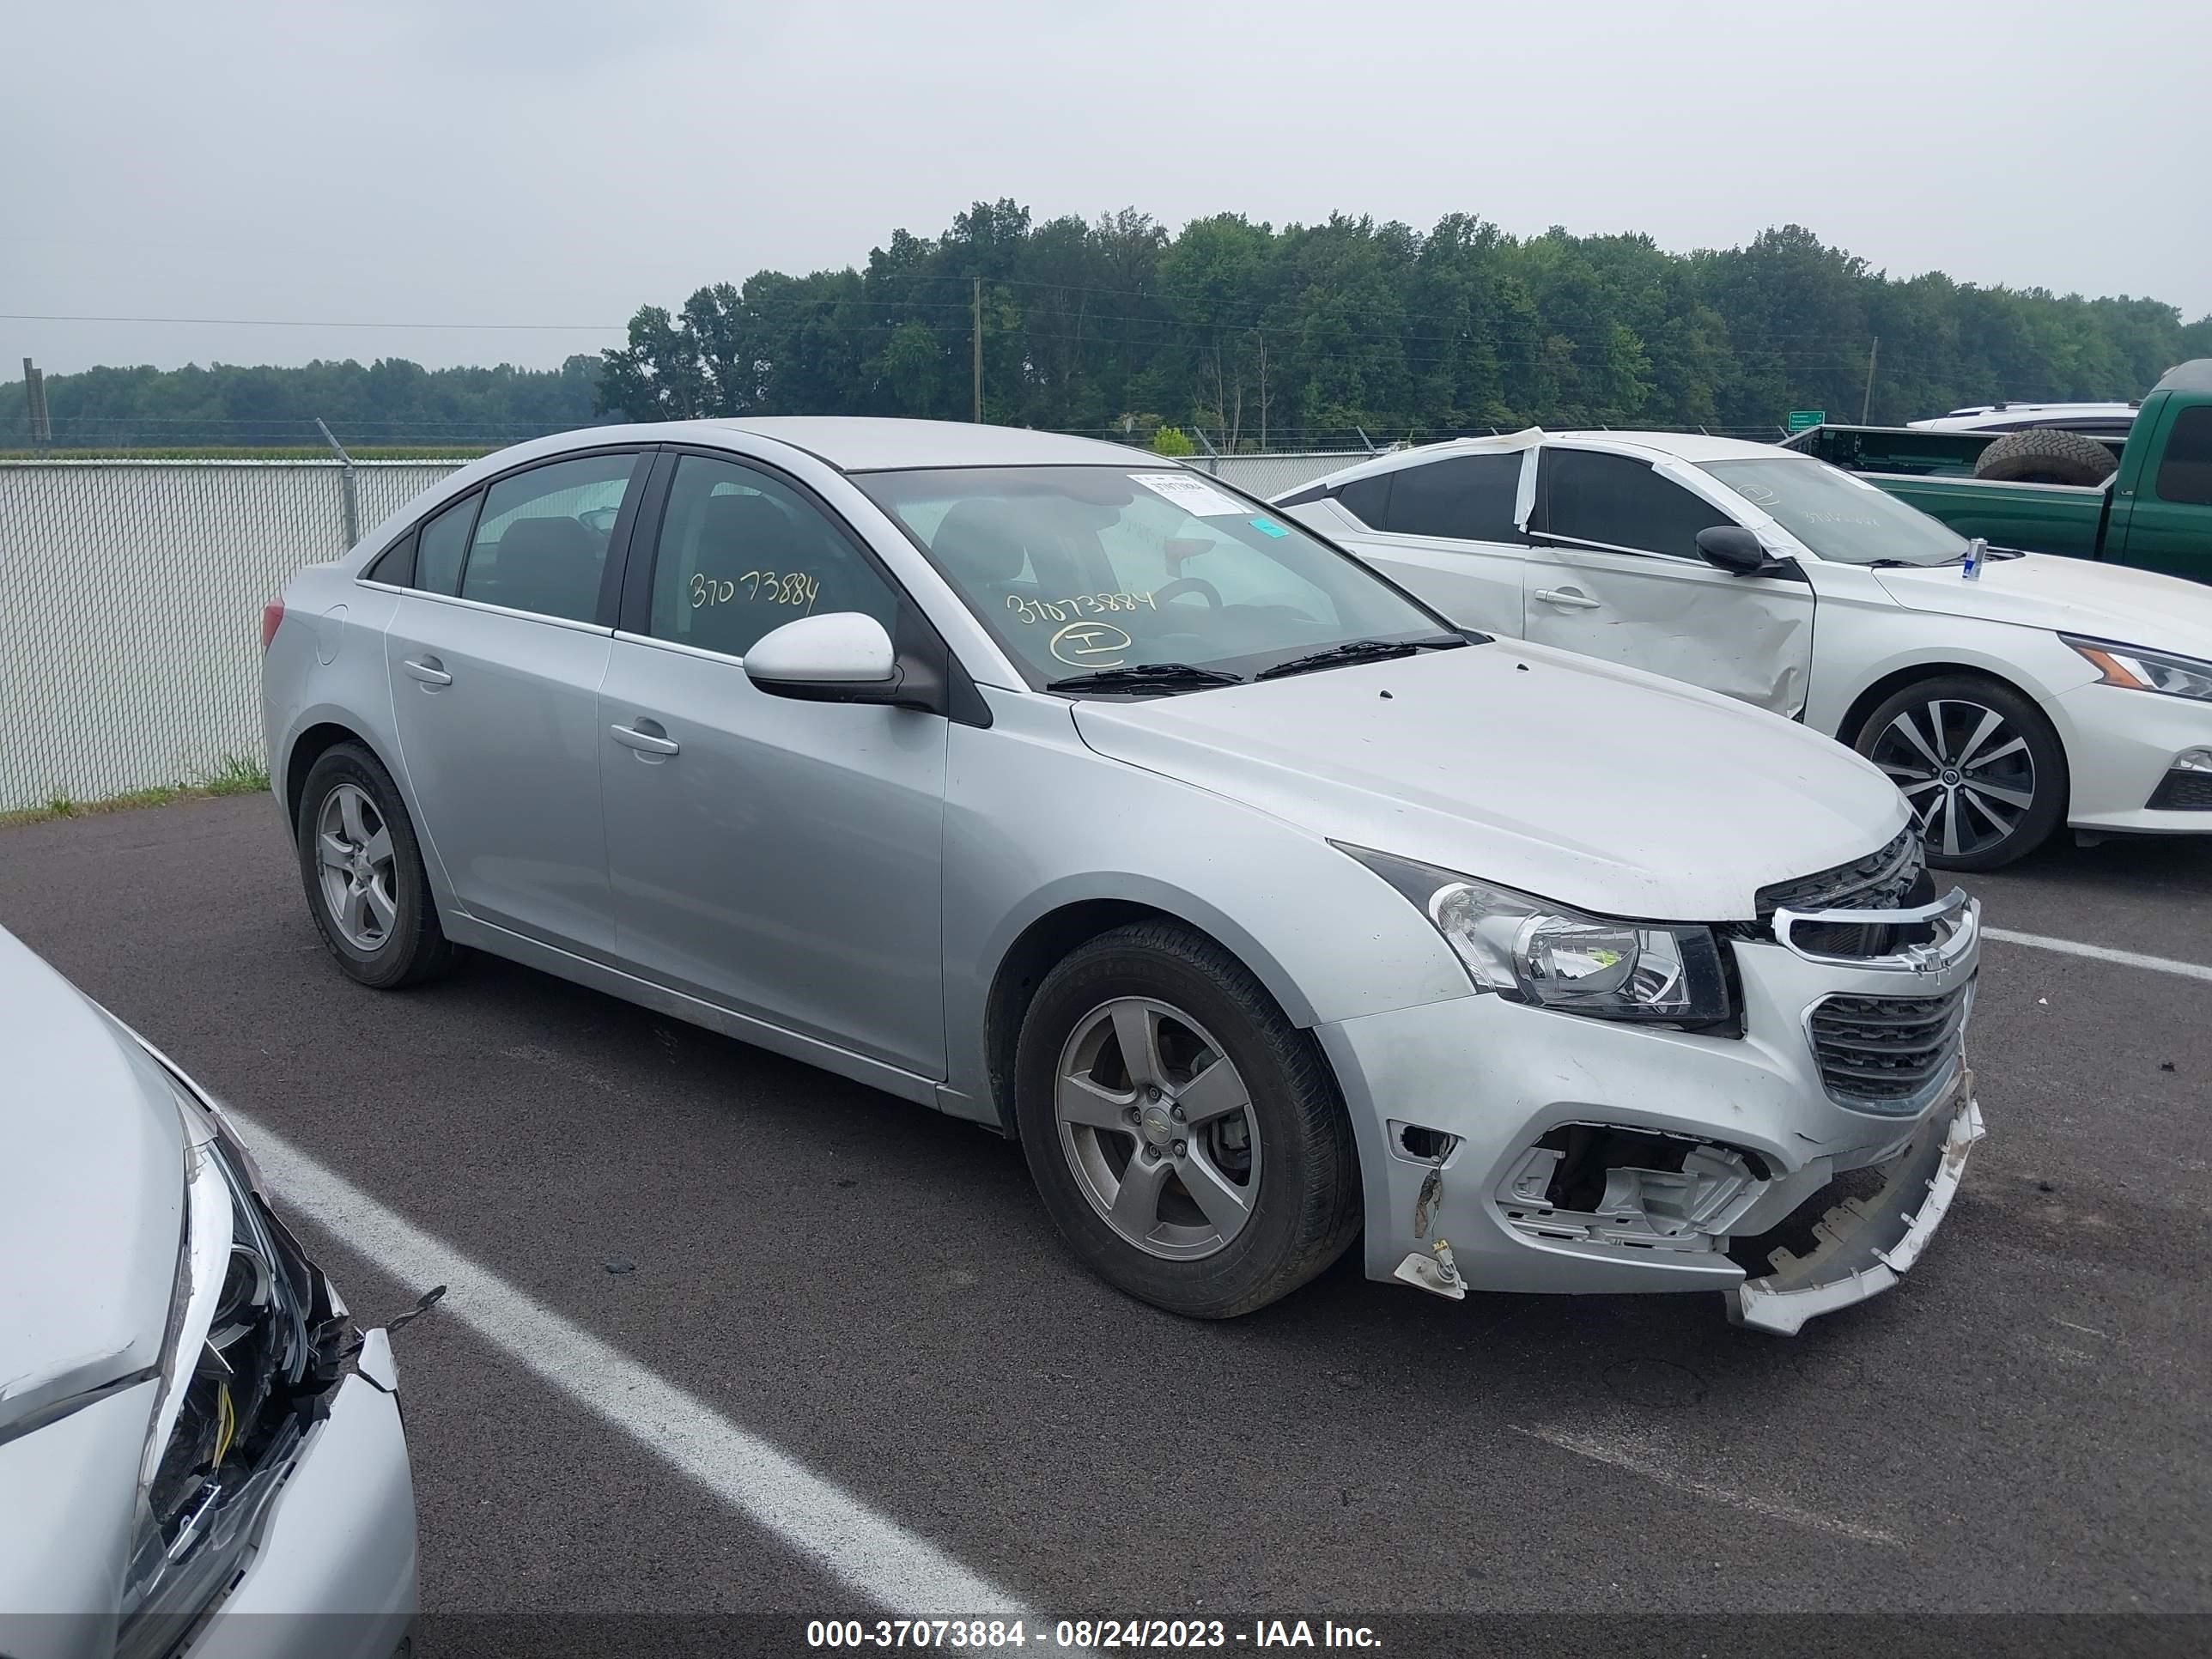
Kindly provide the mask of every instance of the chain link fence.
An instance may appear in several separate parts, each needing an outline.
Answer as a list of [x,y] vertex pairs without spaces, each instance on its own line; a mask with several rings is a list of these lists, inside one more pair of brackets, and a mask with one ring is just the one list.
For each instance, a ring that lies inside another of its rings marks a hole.
[[[259,611],[302,564],[336,558],[348,546],[345,470],[335,462],[0,462],[0,811],[198,781],[230,764],[260,765],[263,746],[258,701]],[[359,524],[368,528],[453,467],[455,462],[359,464],[353,477]]]
[[[258,684],[259,613],[303,564],[337,558],[354,540],[462,463],[453,461],[361,462],[348,469],[335,460],[0,461],[0,812],[198,781],[228,766],[263,764]],[[1365,457],[1364,452],[1196,457],[1193,464],[1255,495],[1269,496]]]

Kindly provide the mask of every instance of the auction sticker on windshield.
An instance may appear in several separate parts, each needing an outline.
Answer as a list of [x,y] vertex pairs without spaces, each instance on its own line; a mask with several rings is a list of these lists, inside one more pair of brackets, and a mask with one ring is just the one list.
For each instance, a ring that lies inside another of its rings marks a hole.
[[1131,474],[1131,480],[1197,517],[1243,516],[1249,512],[1249,505],[1231,499],[1195,475],[1186,473]]

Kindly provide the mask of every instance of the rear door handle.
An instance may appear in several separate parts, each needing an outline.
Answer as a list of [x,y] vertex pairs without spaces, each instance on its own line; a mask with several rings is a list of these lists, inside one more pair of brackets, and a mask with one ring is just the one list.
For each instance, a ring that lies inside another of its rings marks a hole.
[[428,657],[422,660],[405,659],[403,665],[410,675],[426,685],[434,687],[447,686],[452,684],[452,675],[443,670],[437,657]]
[[679,743],[657,732],[617,724],[611,727],[611,734],[617,742],[646,754],[659,756],[674,756],[681,750]]
[[1533,597],[1540,601],[1562,609],[1580,610],[1600,608],[1601,602],[1592,599],[1575,588],[1536,589]]

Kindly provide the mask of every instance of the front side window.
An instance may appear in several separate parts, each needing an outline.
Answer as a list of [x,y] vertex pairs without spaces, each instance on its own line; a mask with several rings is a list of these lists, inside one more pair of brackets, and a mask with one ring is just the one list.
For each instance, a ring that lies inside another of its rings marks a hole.
[[2166,502],[2212,505],[2212,404],[2184,409],[2172,423],[2154,486],[2157,495]]
[[596,617],[608,546],[639,459],[634,453],[581,457],[550,464],[503,478],[488,489],[463,568],[459,597],[571,621],[590,622]]
[[1937,565],[1961,559],[1966,541],[1947,526],[1850,473],[1808,457],[1781,456],[1704,464],[1700,469],[1766,514],[1820,559],[1843,563]]
[[1522,538],[1513,520],[1522,464],[1521,453],[1455,456],[1397,471],[1382,528],[1395,533],[1423,537],[1518,543]]
[[904,528],[1036,686],[1097,671],[1173,663],[1245,676],[1332,646],[1369,641],[1438,642],[1449,626],[1358,563],[1271,512],[1185,470],[1043,465],[860,474],[854,481]]
[[652,636],[740,658],[772,629],[806,616],[851,611],[865,612],[894,630],[899,592],[823,513],[798,491],[768,473],[731,461],[686,454],[678,463],[659,537],[651,605]]
[[1546,448],[1542,453],[1539,478],[1542,528],[1558,538],[1701,561],[1695,538],[1700,531],[1729,522],[1724,512],[1656,472],[1648,463],[1626,456],[1571,448]]

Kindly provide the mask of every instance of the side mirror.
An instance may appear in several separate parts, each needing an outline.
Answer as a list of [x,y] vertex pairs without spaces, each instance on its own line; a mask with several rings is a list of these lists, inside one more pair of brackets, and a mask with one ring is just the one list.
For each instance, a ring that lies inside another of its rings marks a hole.
[[902,674],[891,638],[882,624],[871,616],[847,611],[802,617],[780,626],[760,638],[743,657],[743,669],[752,684],[768,694],[808,701],[890,704],[902,700]]
[[1734,576],[1758,574],[1774,563],[1754,532],[1742,526],[1730,524],[1710,527],[1697,532],[1696,545],[1706,562]]

